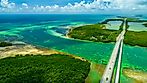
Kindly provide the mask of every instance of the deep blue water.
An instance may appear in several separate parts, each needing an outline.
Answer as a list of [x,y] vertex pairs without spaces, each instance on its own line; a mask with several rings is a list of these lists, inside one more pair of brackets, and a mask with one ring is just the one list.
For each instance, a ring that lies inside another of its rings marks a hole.
[[77,15],[76,13],[76,15],[72,14],[74,15],[70,14],[54,14],[56,15],[52,14],[0,14],[0,23],[24,23],[22,24],[27,23],[36,23],[40,22],[53,21],[63,21],[61,22],[65,21],[66,23],[66,21],[70,22],[68,21],[73,22],[83,22],[90,23],[94,23],[104,20],[106,18],[114,16],[115,15],[99,15],[93,14],[95,15],[91,14],[84,14],[80,15],[82,14]]

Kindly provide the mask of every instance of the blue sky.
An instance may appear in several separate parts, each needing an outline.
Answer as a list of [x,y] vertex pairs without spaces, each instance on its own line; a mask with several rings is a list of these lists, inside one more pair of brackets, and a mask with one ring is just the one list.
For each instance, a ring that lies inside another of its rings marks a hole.
[[[39,5],[44,5],[42,6],[49,5],[51,6],[52,5],[58,4],[56,5],[64,6],[68,4],[69,3],[74,4],[75,2],[79,2],[78,3],[82,1],[83,0],[8,0],[11,2],[16,2],[14,3],[19,4],[26,3],[32,6]],[[95,0],[84,0],[87,2],[92,2]]]
[[139,13],[137,12],[143,13],[147,13],[147,0],[1,0],[0,5],[0,13],[125,13]]

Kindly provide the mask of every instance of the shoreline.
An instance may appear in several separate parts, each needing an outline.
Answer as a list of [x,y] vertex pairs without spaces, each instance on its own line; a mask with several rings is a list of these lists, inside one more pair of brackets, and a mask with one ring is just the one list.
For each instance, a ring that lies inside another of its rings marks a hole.
[[54,50],[49,50],[45,49],[41,48],[43,49],[39,48],[34,47],[36,46],[28,45],[29,44],[22,46],[11,46],[5,47],[0,49],[0,59],[10,57],[15,57],[17,55],[21,55],[32,54],[36,55],[37,54],[42,54],[47,55],[60,53]]
[[72,37],[68,37],[68,33],[69,33],[74,29],[78,27],[89,25],[92,25],[90,24],[80,24],[82,25],[70,26],[66,26],[69,27],[65,35],[65,37],[70,38]]
[[[140,82],[138,83],[143,83],[147,82],[147,78],[144,77],[147,76],[147,72],[145,71],[137,70],[126,68],[124,68],[122,72],[123,78],[124,79],[125,78],[130,82],[136,83]],[[95,64],[96,69],[95,67],[94,69],[94,66],[93,66],[91,61],[91,69],[87,78],[86,79],[86,83],[100,82],[98,81],[101,79],[90,78],[93,76],[91,74],[94,72],[98,74],[94,76],[98,77],[96,78],[102,78],[100,76],[102,76],[103,72],[105,68],[105,65],[101,64],[97,64],[99,63]],[[93,42],[95,41],[84,40],[78,39],[76,39],[69,36],[71,35],[67,35],[75,28],[78,28],[76,27],[72,28],[72,27],[68,30],[68,34],[67,32],[66,37],[72,39],[80,41]],[[145,48],[147,47],[135,45],[131,45],[125,44],[125,46],[138,47]],[[95,42],[98,43],[105,43],[103,42]],[[116,43],[114,42],[108,42],[111,43]],[[99,76],[97,75],[101,75]]]
[[[73,40],[81,41],[86,42],[91,42],[98,43],[111,44],[115,44],[115,42],[100,42],[102,41],[98,42],[92,41],[87,40],[77,39],[70,37],[69,33],[72,32],[73,29],[78,28],[76,27],[73,28],[72,26],[71,28],[69,28],[65,36],[67,38]],[[139,47],[143,48],[147,48],[146,46],[133,45],[127,44],[123,44],[126,46]],[[134,32],[135,32],[135,31],[134,30]]]
[[0,47],[0,59],[6,58],[9,57],[16,57],[14,56],[19,55],[26,56],[24,55],[29,54],[38,55],[36,54],[45,55],[58,54],[62,54],[70,56],[75,58],[76,59],[83,60],[81,61],[86,61],[91,62],[87,60],[78,56],[63,52],[53,49],[43,47],[31,45],[30,44],[26,44],[24,45],[15,45],[4,47]]
[[[70,27],[65,36],[66,38],[75,39],[75,40],[80,40],[80,41],[87,41],[87,42],[98,42],[98,43],[115,43],[114,41],[107,41],[107,42],[104,41],[94,41],[94,40],[88,40],[88,39],[80,39],[80,38],[74,38],[74,37],[71,37],[71,35],[69,35],[69,33],[72,33],[73,30],[79,27],[71,27],[71,28]],[[130,44],[130,42],[127,42],[128,41],[128,39],[125,39],[126,42],[125,45],[134,46],[134,47],[143,47],[143,48],[147,48],[147,46],[146,45],[138,44],[137,42],[136,44]],[[135,33],[137,34],[141,32],[145,32],[145,31],[127,31],[127,33],[129,36],[130,34]],[[109,31],[109,29],[104,29],[104,30],[108,30]],[[94,25],[94,24],[91,24],[91,25]],[[84,25],[84,26],[87,26],[87,25]],[[115,31],[117,31],[116,29]],[[128,37],[127,35],[126,37]],[[105,26],[106,27],[106,26]],[[110,31],[111,31],[111,30]],[[147,31],[146,32],[147,32]],[[129,34],[128,33],[129,33]]]
[[[62,54],[73,57],[73,58],[78,59],[84,61],[89,61],[87,62],[91,63],[90,70],[88,77],[85,79],[86,83],[93,82],[90,80],[99,80],[101,77],[105,68],[105,65],[96,63],[94,63],[81,57],[74,55],[73,55],[66,53],[51,49],[49,49],[41,47],[34,46],[27,44],[23,46],[12,46],[6,47],[2,50],[1,48],[0,51],[0,55],[1,53],[0,59],[6,58],[9,57],[14,57],[19,54],[20,54],[24,56],[27,54],[35,54],[33,55],[38,54],[45,55],[58,54]],[[130,78],[137,83],[138,82],[147,81],[147,78],[143,77],[146,76],[147,76],[147,72],[141,71],[138,72],[137,70],[129,69],[125,69],[127,68],[123,69],[123,75],[124,75],[128,78]],[[96,77],[93,77],[93,72],[97,73],[95,74],[94,75],[94,76],[97,75]],[[141,75],[140,76],[138,79],[137,75]],[[97,79],[95,78],[98,77]]]

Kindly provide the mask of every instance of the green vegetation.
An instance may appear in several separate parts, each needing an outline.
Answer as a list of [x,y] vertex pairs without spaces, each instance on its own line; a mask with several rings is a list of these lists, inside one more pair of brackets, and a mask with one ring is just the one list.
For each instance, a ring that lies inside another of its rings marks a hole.
[[118,27],[120,27],[119,30],[123,30],[124,21],[122,21],[121,25]]
[[0,42],[0,47],[12,46],[12,43],[6,42]]
[[147,23],[142,24],[146,27],[147,27]]
[[[74,29],[68,34],[70,38],[71,37],[77,39],[88,40],[98,42],[115,42],[116,40],[116,38],[121,31],[122,30],[112,30],[104,29],[105,26],[102,24],[96,24],[92,25],[87,25],[79,27],[78,27]],[[146,32],[144,31],[141,32],[127,31],[127,34],[126,32],[124,43],[130,45],[134,45],[132,46],[136,45],[140,46],[147,47],[147,30]]]
[[69,31],[69,35],[68,33],[69,37],[71,37],[77,39],[87,40],[99,42],[115,42],[116,40],[116,38],[120,32],[121,31],[109,30],[105,29],[105,25],[101,24],[95,24],[93,25],[87,25],[79,27],[78,27],[74,29],[70,32]]
[[85,62],[78,59],[76,59],[70,56],[62,55],[58,54],[54,54],[49,56],[37,55],[32,55],[20,56],[20,55],[15,57],[11,57],[3,59],[0,60],[0,83],[84,83],[86,78],[87,77],[90,70],[90,64],[89,62]]
[[127,22],[147,22],[147,20],[141,20],[138,18],[130,18],[118,16],[118,18],[115,18],[107,19],[100,23],[102,24],[106,24],[110,21],[124,21],[124,18],[127,18]]
[[110,19],[107,19],[100,23],[102,24],[106,24],[110,21],[123,21],[123,18],[114,18]]
[[132,22],[137,21],[135,22],[139,21],[139,18],[127,18],[128,23],[129,22]]
[[140,46],[147,47],[147,31],[136,32],[132,31],[127,31],[127,34],[126,32],[124,43],[127,44],[135,46],[136,45]]
[[106,24],[110,21],[122,21],[123,23],[124,19],[125,18],[127,18],[127,22],[141,22],[146,20],[140,20],[137,18],[133,18],[122,17],[118,17],[120,18],[115,18],[107,19],[100,23],[102,24]]

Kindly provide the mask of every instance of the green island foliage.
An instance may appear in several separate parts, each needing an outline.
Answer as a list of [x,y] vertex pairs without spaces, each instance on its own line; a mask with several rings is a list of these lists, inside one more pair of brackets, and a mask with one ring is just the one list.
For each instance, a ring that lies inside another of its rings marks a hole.
[[147,23],[142,24],[146,27],[147,27]]
[[127,18],[127,21],[130,22],[136,22],[134,21],[139,22],[139,18]]
[[137,45],[138,46],[147,47],[147,31],[133,32],[135,31],[127,31],[125,35],[124,43],[127,44],[134,46]]
[[[82,26],[75,28],[71,31],[68,34],[68,36],[72,38],[84,40],[88,40],[96,42],[115,42],[116,40],[116,38],[121,31],[122,30],[112,30],[104,29],[105,25],[101,24],[96,24],[92,25],[88,25]],[[136,46],[134,45],[145,47],[147,47],[147,31],[137,32],[131,31],[127,31],[127,34],[126,32],[124,43],[129,45]],[[103,25],[103,29],[102,27]]]
[[53,54],[49,56],[47,55],[29,55],[23,56],[19,55],[15,57],[10,57],[2,59],[0,59],[0,83],[84,83],[86,78],[87,77],[90,70],[90,63],[87,61],[82,61],[78,59],[72,58],[74,57],[58,54]]
[[105,28],[105,25],[101,24],[95,24],[93,25],[88,25],[82,26],[75,28],[70,32],[68,34],[69,37],[77,39],[88,40],[98,42],[115,42],[116,40],[116,38],[120,32],[120,30],[118,31],[113,30],[109,30]]
[[0,42],[0,47],[12,46],[12,43],[6,42]]
[[124,18],[127,18],[127,22],[147,22],[147,20],[141,20],[138,18],[131,18],[118,16],[118,18],[113,18],[107,19],[101,22],[101,24],[106,24],[110,21],[124,21]]
[[123,21],[123,18],[109,18],[111,19],[107,19],[101,22],[101,24],[106,24],[110,21]]
[[113,18],[107,19],[101,22],[101,24],[106,24],[110,21],[122,21],[123,23],[124,19],[125,18],[127,18],[127,22],[144,22],[146,20],[139,20],[139,18],[133,18],[121,17],[117,17],[119,18]]

